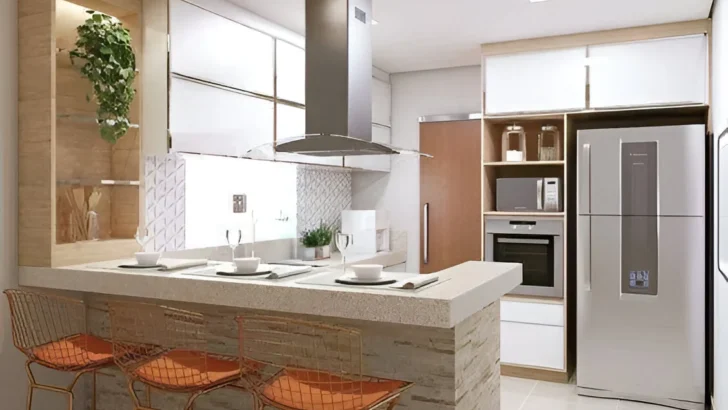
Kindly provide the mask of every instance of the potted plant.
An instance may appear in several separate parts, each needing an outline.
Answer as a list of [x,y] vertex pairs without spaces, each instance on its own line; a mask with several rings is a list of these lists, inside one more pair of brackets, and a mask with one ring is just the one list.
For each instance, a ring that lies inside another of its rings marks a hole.
[[303,260],[316,260],[330,258],[330,246],[333,236],[333,229],[332,227],[321,222],[319,226],[316,228],[302,232],[301,243],[303,246]]

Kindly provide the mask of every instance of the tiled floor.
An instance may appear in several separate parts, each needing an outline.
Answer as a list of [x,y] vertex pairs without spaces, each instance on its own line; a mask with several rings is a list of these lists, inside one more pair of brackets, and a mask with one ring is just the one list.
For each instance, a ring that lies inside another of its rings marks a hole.
[[514,378],[503,376],[501,380],[501,410],[670,410],[665,407],[632,402],[577,396],[575,384],[561,384]]

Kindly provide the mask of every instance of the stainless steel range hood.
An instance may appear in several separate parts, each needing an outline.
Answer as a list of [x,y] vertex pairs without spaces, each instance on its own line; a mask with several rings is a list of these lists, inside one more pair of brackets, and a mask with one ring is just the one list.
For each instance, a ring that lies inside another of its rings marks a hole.
[[276,152],[318,156],[390,155],[401,154],[414,154],[428,156],[415,151],[400,149],[384,144],[372,142],[372,96],[371,92],[372,76],[372,48],[371,44],[372,0],[306,0],[306,135],[278,141],[274,146]]

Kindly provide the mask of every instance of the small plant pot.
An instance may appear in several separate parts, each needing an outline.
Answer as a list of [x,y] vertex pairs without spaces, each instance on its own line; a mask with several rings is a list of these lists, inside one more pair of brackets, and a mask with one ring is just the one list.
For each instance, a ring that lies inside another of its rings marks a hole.
[[302,259],[308,261],[324,259],[330,258],[330,245],[325,245],[327,246],[319,247],[303,248],[303,255]]

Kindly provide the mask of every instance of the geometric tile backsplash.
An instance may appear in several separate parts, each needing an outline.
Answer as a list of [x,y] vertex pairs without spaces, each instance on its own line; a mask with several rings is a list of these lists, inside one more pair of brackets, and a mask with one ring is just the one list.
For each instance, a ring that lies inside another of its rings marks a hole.
[[146,227],[150,239],[145,248],[146,251],[155,251],[159,252],[185,249],[185,161],[179,154],[171,153],[164,156],[149,156],[145,157]]
[[339,228],[341,220],[341,211],[352,207],[352,179],[350,170],[334,169],[330,170],[322,167],[299,166],[297,172],[297,199],[298,203],[297,210],[298,232],[317,227],[323,220],[325,224]]

